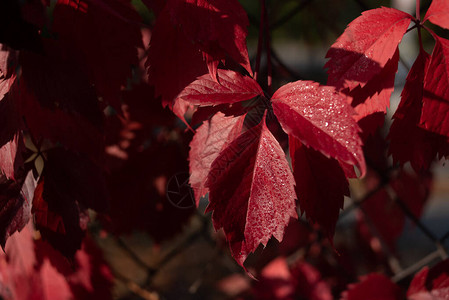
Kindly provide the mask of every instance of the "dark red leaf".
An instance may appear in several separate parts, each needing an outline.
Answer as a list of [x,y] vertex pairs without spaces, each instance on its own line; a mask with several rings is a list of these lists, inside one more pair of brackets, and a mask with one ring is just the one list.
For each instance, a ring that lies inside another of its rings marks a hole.
[[208,190],[205,185],[212,163],[218,156],[225,147],[239,136],[242,130],[244,118],[246,116],[234,117],[227,117],[219,112],[209,120],[204,122],[197,130],[195,135],[190,144],[189,160],[190,162],[190,177],[189,181],[192,188],[194,190],[196,203],[198,206],[200,198],[207,194]]
[[446,29],[449,29],[449,4],[447,1],[443,0],[432,0],[432,2],[423,20],[424,23],[427,19],[428,20],[433,23]]
[[417,172],[423,169],[428,169],[438,150],[438,141],[442,138],[437,135],[429,132],[419,127],[419,123],[421,116],[421,110],[423,106],[424,80],[427,68],[430,61],[430,56],[423,49],[413,65],[407,77],[405,85],[401,95],[401,101],[394,115],[388,138],[390,139],[390,147],[389,151],[392,155],[394,162],[398,162],[402,165],[409,161],[412,166]]
[[215,105],[227,103],[233,103],[248,100],[257,96],[263,95],[263,91],[257,82],[253,79],[247,76],[244,76],[239,73],[229,70],[217,70],[218,82],[212,78],[209,74],[205,74],[187,86],[177,97],[180,98],[192,104],[196,104],[205,106],[210,105]]
[[444,136],[449,137],[449,119],[446,117],[449,112],[449,40],[434,35],[436,42],[424,80],[424,92],[422,113],[420,121],[423,128]]
[[223,228],[230,245],[233,256],[241,266],[250,253],[254,252],[260,244],[266,245],[272,235],[281,242],[285,228],[288,224],[290,219],[297,217],[295,201],[294,179],[282,148],[265,125],[265,117],[260,124],[252,128],[239,136],[222,151],[212,164],[206,185],[209,190],[209,204],[207,211],[213,211],[213,222],[216,229]]
[[33,205],[37,227],[41,232],[43,238],[48,239],[51,244],[65,255],[71,258],[80,247],[86,227],[87,218],[86,208],[93,208],[101,212],[108,208],[108,196],[102,172],[97,166],[84,157],[60,148],[55,148],[46,152],[46,159],[42,175],[34,196]]
[[20,59],[22,67],[22,76],[17,80],[11,95],[13,105],[17,106],[18,113],[22,116],[34,140],[39,141],[43,138],[59,143],[72,150],[89,155],[94,160],[99,161],[103,153],[104,148],[102,135],[103,125],[103,114],[92,86],[87,80],[86,76],[73,61],[60,57],[61,53],[58,45],[48,40],[46,44],[46,56],[22,51]]
[[52,28],[58,35],[59,42],[64,45],[66,51],[79,65],[80,69],[84,70],[94,84],[97,92],[101,96],[118,110],[120,109],[120,91],[127,83],[127,79],[131,77],[132,65],[138,66],[137,47],[142,45],[141,33],[139,23],[140,19],[139,14],[134,10],[130,0],[58,0],[53,13],[54,18]]
[[401,289],[387,277],[380,274],[373,273],[360,278],[361,282],[356,284],[352,284],[348,286],[348,290],[342,294],[342,300],[403,300]]
[[187,39],[195,42],[203,52],[203,56],[207,63],[212,78],[216,78],[216,70],[218,63],[226,58],[226,54],[252,74],[246,44],[247,28],[249,24],[246,12],[237,0],[169,0],[167,4],[169,10],[172,23],[177,26],[180,25]]
[[332,157],[345,163],[357,166],[363,175],[366,170],[362,149],[362,143],[358,134],[360,130],[357,124],[353,118],[353,110],[346,101],[346,97],[342,94],[338,93],[333,87],[321,86],[317,83],[309,81],[299,81],[287,84],[276,91],[272,98],[274,112],[286,133],[298,139],[306,145],[313,148],[328,157]]
[[163,105],[173,107],[173,102],[179,93],[199,76],[208,72],[199,48],[188,39],[179,27],[172,24],[170,19],[170,15],[167,9],[161,12],[157,19],[152,33],[146,66],[148,70],[150,84],[154,85],[156,96],[161,96]]
[[289,136],[289,142],[290,156],[292,160],[293,172],[296,183],[296,191],[301,212],[306,214],[307,219],[313,223],[317,223],[322,227],[328,238],[332,241],[339,212],[343,208],[344,196],[349,196],[349,190],[347,181],[344,172],[336,160],[325,156],[319,152],[305,146],[298,140],[292,136]]
[[359,84],[363,87],[379,73],[393,56],[413,17],[407,13],[391,8],[382,7],[382,8],[375,9],[363,12],[362,15],[350,23],[344,32],[331,47],[326,56],[331,59],[326,63],[325,68],[328,68],[328,84],[334,86],[339,90],[346,88],[352,89],[356,88]]

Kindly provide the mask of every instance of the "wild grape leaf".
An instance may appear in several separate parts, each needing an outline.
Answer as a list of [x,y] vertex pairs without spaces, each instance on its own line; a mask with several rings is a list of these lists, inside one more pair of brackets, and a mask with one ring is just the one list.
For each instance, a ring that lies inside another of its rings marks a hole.
[[132,65],[138,65],[137,48],[142,45],[141,33],[139,23],[140,17],[131,4],[131,0],[58,0],[53,13],[52,30],[57,33],[60,44],[64,45],[64,51],[78,63],[80,68],[86,71],[100,96],[119,111],[120,107],[120,91],[127,83],[127,79],[132,77]]
[[429,173],[411,174],[401,170],[397,177],[391,180],[391,186],[396,194],[397,199],[392,199],[389,194],[385,189],[381,189],[363,202],[362,207],[364,210],[364,214],[368,217],[368,221],[376,227],[376,233],[380,235],[391,250],[396,250],[396,240],[404,230],[405,224],[407,218],[402,207],[395,201],[400,201],[401,204],[407,207],[408,211],[417,218],[421,216],[423,208],[427,201],[429,196],[432,184],[432,179]]
[[407,13],[391,8],[382,7],[382,8],[375,9],[363,12],[361,16],[356,19],[349,24],[345,31],[330,48],[326,56],[331,59],[326,63],[325,68],[328,68],[328,84],[334,86],[339,90],[345,88],[354,89],[360,84],[362,88],[376,75],[380,73],[387,63],[393,56],[413,17]]
[[103,112],[98,102],[95,91],[87,79],[85,74],[75,62],[63,56],[58,45],[50,40],[45,40],[46,55],[22,51],[20,55],[20,61],[22,69],[21,77],[16,83],[11,92],[12,104],[16,106],[18,113],[24,120],[30,133],[36,141],[46,138],[54,142],[59,143],[70,149],[87,154],[94,160],[99,162],[104,152],[104,148],[102,135],[103,117]]
[[295,190],[299,201],[299,207],[302,213],[305,213],[308,220],[321,226],[329,239],[332,241],[340,210],[343,208],[344,196],[349,196],[348,182],[342,169],[336,160],[325,156],[319,152],[305,146],[297,139],[290,135],[289,142],[290,156],[292,160],[293,173],[295,178],[296,184]]
[[189,160],[190,172],[190,177],[189,181],[191,186],[194,191],[196,204],[198,206],[200,198],[207,194],[208,190],[205,185],[209,171],[213,162],[227,145],[238,137],[242,130],[244,118],[246,116],[234,117],[225,117],[225,115],[219,112],[209,120],[205,121],[197,130],[190,144]]
[[172,24],[170,19],[170,15],[167,9],[164,9],[158,17],[154,26],[151,38],[146,66],[148,69],[149,83],[155,86],[155,92],[157,97],[161,95],[163,107],[169,105],[172,109],[176,97],[187,85],[196,80],[197,77],[207,73],[207,69],[205,65],[199,48],[188,39],[179,27]]
[[32,172],[28,172],[28,174],[20,176],[16,181],[8,180],[3,176],[0,177],[0,191],[1,189],[0,206],[2,208],[0,212],[0,245],[4,248],[7,240],[14,232],[19,231],[28,223],[31,217],[31,209],[34,192],[36,185],[36,181],[33,176]]
[[427,267],[425,267],[415,275],[411,283],[407,292],[407,299],[412,300],[442,300],[447,299],[447,295],[449,294],[449,260],[444,260],[430,269]]
[[392,58],[388,60],[388,61],[382,69],[379,74],[375,75],[364,87],[358,86],[348,93],[353,99],[351,103],[357,113],[355,119],[358,121],[363,118],[374,113],[381,112],[386,113],[386,108],[390,106],[390,98],[394,88],[395,76],[398,68],[399,56],[399,51],[397,48]]
[[434,24],[446,29],[449,29],[449,4],[447,1],[443,0],[432,0],[432,2],[428,10],[427,11],[423,21],[424,23],[427,19],[428,20]]
[[345,163],[357,166],[363,175],[366,169],[363,153],[361,148],[362,143],[358,135],[360,130],[357,124],[353,118],[353,112],[344,95],[336,91],[334,87],[321,86],[317,83],[309,81],[297,81],[283,86],[276,91],[272,97],[273,110],[285,132],[300,140],[305,145],[313,148],[328,157],[332,157]]
[[390,141],[389,153],[392,154],[394,163],[398,162],[402,165],[409,161],[416,172],[418,172],[424,169],[428,169],[438,150],[438,143],[441,137],[433,133],[427,131],[418,126],[421,116],[421,112],[423,105],[424,83],[425,74],[430,61],[430,55],[423,50],[421,50],[407,77],[405,85],[401,95],[401,101],[394,115],[388,138]]
[[436,43],[430,60],[429,66],[424,79],[424,92],[422,112],[420,122],[423,128],[444,136],[449,137],[449,124],[447,116],[449,112],[449,40],[434,35]]
[[88,217],[86,213],[86,208],[93,208],[100,212],[108,209],[108,195],[102,170],[84,157],[61,148],[54,148],[46,152],[47,157],[42,175],[34,195],[33,206],[37,228],[41,231],[42,237],[46,239],[66,256],[73,257],[75,251],[79,249],[86,229]]
[[246,44],[247,28],[249,24],[246,12],[237,0],[169,0],[167,4],[170,14],[171,20],[175,26],[180,25],[187,39],[195,42],[203,52],[203,56],[207,63],[212,78],[216,78],[217,67],[218,63],[226,58],[226,54],[252,74]]
[[347,291],[342,293],[342,300],[376,300],[380,299],[385,300],[399,300],[403,299],[401,289],[387,277],[381,274],[372,273],[365,276],[361,277],[359,283],[349,285]]
[[230,246],[233,257],[242,266],[249,253],[253,252],[261,244],[266,245],[272,235],[281,242],[285,228],[288,224],[290,219],[297,217],[295,201],[294,179],[282,148],[265,125],[265,117],[260,124],[243,133],[228,145],[213,162],[207,179],[206,186],[209,190],[209,205],[206,211],[213,211],[212,219],[215,229],[223,228]]
[[6,93],[8,93],[16,78],[15,69],[17,66],[17,51],[14,50],[5,45],[0,44],[0,102]]
[[82,248],[76,252],[74,259],[71,261],[67,260],[61,253],[56,250],[49,244],[41,239],[35,241],[35,252],[39,266],[43,264],[47,261],[63,276],[69,285],[75,299],[112,299],[112,283],[113,279],[110,268],[104,259],[102,251],[88,235],[83,241]]
[[230,70],[220,70],[217,71],[218,81],[213,79],[209,74],[203,75],[183,89],[177,98],[180,98],[192,104],[203,105],[215,105],[227,103],[233,103],[248,100],[259,95],[263,95],[263,91],[257,82],[252,78]]
[[17,175],[16,174],[20,171],[19,169],[23,167],[23,161],[22,152],[24,151],[25,147],[23,142],[23,138],[20,132],[14,136],[12,140],[0,147],[0,169],[3,174],[9,179],[15,180]]
[[38,266],[34,249],[33,230],[32,223],[27,223],[29,224],[20,232],[15,233],[8,241],[6,246],[5,253],[0,255],[1,266],[0,269],[0,283],[3,287],[0,290],[0,296],[6,300],[19,300],[34,299],[41,300],[52,299],[65,300],[72,299],[72,295],[65,279],[55,268],[51,266],[48,259]]

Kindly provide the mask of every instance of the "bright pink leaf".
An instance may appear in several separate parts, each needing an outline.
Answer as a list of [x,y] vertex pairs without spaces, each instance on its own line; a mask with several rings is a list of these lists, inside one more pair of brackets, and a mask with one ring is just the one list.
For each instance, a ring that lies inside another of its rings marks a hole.
[[23,164],[23,160],[22,153],[25,147],[24,146],[22,134],[19,131],[13,138],[12,140],[0,147],[0,171],[9,179],[15,180],[17,174],[19,170],[18,170]]
[[56,270],[50,263],[46,258],[40,268],[39,277],[41,281],[40,285],[42,290],[42,300],[47,299],[64,300],[68,300],[73,298],[70,288],[68,284],[63,275]]
[[328,238],[332,241],[340,209],[343,209],[344,195],[349,196],[348,182],[343,171],[338,162],[334,159],[326,157],[319,152],[305,146],[296,138],[289,136],[289,144],[290,152],[296,185],[295,187],[301,212],[306,214],[307,219],[314,223],[319,224],[327,234]]
[[204,105],[214,105],[238,102],[248,100],[259,95],[263,95],[263,91],[257,82],[253,79],[247,76],[244,76],[239,73],[229,70],[218,70],[218,82],[212,78],[209,74],[205,74],[190,84],[178,95],[178,99],[180,98],[193,104]]
[[432,2],[423,20],[424,23],[427,19],[428,20],[434,24],[435,24],[446,29],[449,29],[449,2],[445,0],[432,0]]
[[149,83],[155,86],[156,97],[161,96],[163,105],[172,108],[174,100],[181,91],[198,77],[208,72],[198,47],[189,40],[185,36],[179,27],[172,24],[167,8],[160,13],[157,19],[152,33],[146,66],[148,69],[149,79]]
[[243,126],[244,116],[236,117],[227,117],[219,112],[209,120],[205,121],[197,130],[190,144],[189,160],[190,162],[190,184],[195,194],[196,203],[198,206],[200,198],[206,194],[208,190],[205,186],[206,180],[212,164],[223,149],[240,135]]
[[60,44],[64,45],[65,50],[89,76],[92,83],[94,83],[98,94],[117,109],[120,109],[120,91],[127,83],[127,79],[132,77],[132,65],[138,66],[137,47],[141,46],[142,42],[139,23],[140,19],[139,14],[134,10],[130,0],[58,0],[53,13],[54,18],[52,29],[57,32]]
[[174,25],[180,25],[188,40],[193,40],[201,49],[209,67],[211,77],[216,78],[216,68],[219,62],[225,59],[227,54],[236,62],[243,66],[252,75],[246,44],[247,28],[249,24],[246,12],[237,0],[170,0],[167,4],[170,14],[171,20]]
[[353,118],[353,110],[347,102],[346,97],[342,94],[337,92],[334,87],[321,86],[317,83],[309,81],[299,81],[282,86],[276,91],[272,98],[274,112],[286,133],[298,139],[307,146],[311,147],[327,156],[349,164],[357,166],[363,175],[366,169],[362,148],[362,143],[358,134],[360,130],[356,122]]
[[390,146],[389,151],[392,155],[394,163],[398,162],[402,165],[409,161],[416,172],[418,172],[424,169],[428,169],[438,150],[438,141],[442,138],[419,127],[419,123],[423,104],[424,82],[426,71],[430,61],[430,55],[422,50],[413,65],[407,77],[405,85],[401,95],[401,101],[393,117],[393,122],[391,126],[389,134]]
[[402,293],[400,287],[395,284],[387,277],[381,274],[373,273],[360,278],[361,283],[352,284],[348,286],[348,290],[342,294],[342,300],[402,300]]
[[295,200],[294,179],[282,148],[265,125],[265,117],[260,124],[252,128],[239,136],[222,151],[212,164],[206,185],[209,190],[209,204],[207,211],[213,211],[213,222],[216,229],[223,228],[230,245],[233,256],[241,266],[249,254],[254,251],[260,244],[266,245],[272,235],[281,242],[285,228],[288,224],[290,219],[297,217]]
[[2,208],[0,212],[0,245],[4,248],[7,240],[11,235],[17,231],[21,231],[24,226],[28,223],[31,217],[31,204],[36,184],[32,172],[29,172],[26,177],[19,177],[16,181],[8,180],[3,176],[0,177],[0,188],[2,195],[0,198],[0,207]]
[[445,300],[449,294],[449,260],[445,260],[430,269],[427,267],[425,267],[415,275],[411,283],[407,292],[407,298],[410,300]]
[[344,32],[331,47],[326,56],[329,60],[325,66],[328,70],[328,84],[334,86],[340,90],[344,88],[354,89],[359,84],[363,87],[376,75],[380,73],[387,63],[393,56],[413,17],[407,13],[391,8],[384,7],[363,12],[362,15],[350,23]]
[[0,44],[0,99],[1,101],[5,94],[9,92],[10,89],[15,80],[16,75],[15,74],[15,69],[17,66],[17,51],[15,51],[6,46],[7,45]]
[[423,127],[428,130],[444,136],[449,137],[449,120],[447,116],[449,113],[449,40],[434,35],[436,42],[430,61],[430,62],[424,81],[424,92],[422,113],[420,121]]

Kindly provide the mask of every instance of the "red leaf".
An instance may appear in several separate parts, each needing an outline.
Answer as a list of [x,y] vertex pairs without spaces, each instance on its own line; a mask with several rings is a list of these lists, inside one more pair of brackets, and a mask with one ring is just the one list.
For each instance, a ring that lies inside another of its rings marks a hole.
[[436,42],[424,80],[424,92],[422,113],[420,122],[424,128],[433,132],[449,137],[449,120],[447,116],[449,112],[449,40],[434,35]]
[[430,61],[430,56],[422,49],[407,77],[405,86],[401,94],[401,101],[394,115],[388,138],[390,139],[390,147],[389,151],[392,155],[394,162],[398,162],[402,165],[409,161],[414,169],[418,172],[422,169],[428,169],[438,150],[437,148],[438,136],[423,129],[418,126],[421,115],[421,110],[423,105],[424,81],[426,71]]
[[214,211],[212,216],[215,229],[223,228],[230,245],[233,256],[241,266],[250,253],[255,251],[259,244],[266,245],[272,235],[281,242],[285,227],[288,225],[290,218],[297,218],[295,200],[294,179],[282,148],[265,125],[265,117],[260,124],[243,133],[224,149],[212,164],[206,185],[209,190],[209,204],[207,211]]
[[129,0],[58,0],[53,13],[54,18],[52,28],[58,34],[59,42],[64,45],[65,49],[89,76],[99,95],[103,96],[106,101],[117,109],[120,109],[120,89],[127,84],[127,79],[131,77],[132,73],[131,65],[138,66],[137,47],[141,46],[142,42],[139,23],[140,19],[139,15],[134,9]]
[[432,0],[432,2],[423,20],[424,23],[427,19],[428,20],[434,24],[435,24],[446,29],[449,29],[449,3],[445,0]]
[[411,283],[407,292],[407,296],[409,300],[442,300],[447,299],[447,295],[449,294],[449,260],[445,260],[430,269],[427,267],[425,267],[419,272],[415,275]]
[[349,104],[347,104],[345,96],[337,92],[333,87],[321,86],[317,83],[309,81],[299,81],[287,84],[276,91],[272,98],[274,112],[286,133],[293,136],[306,145],[319,151],[326,156],[334,158],[345,163],[357,166],[363,175],[366,169],[362,148],[362,143],[358,134],[360,130],[357,124],[353,118],[353,111]]
[[29,172],[26,177],[19,178],[15,181],[8,180],[3,176],[0,177],[0,192],[1,190],[0,205],[1,209],[0,214],[0,245],[4,247],[7,239],[15,232],[21,230],[27,224],[31,217],[31,205],[36,185],[32,172]]
[[290,158],[291,156],[296,185],[295,189],[298,197],[301,212],[306,214],[307,218],[312,222],[321,225],[330,240],[332,241],[340,210],[343,208],[344,196],[349,196],[348,184],[344,172],[336,160],[325,156],[319,152],[302,145],[300,141],[289,135]]
[[325,66],[328,70],[328,84],[334,86],[339,90],[346,88],[353,89],[360,84],[362,88],[376,75],[380,73],[387,63],[393,56],[413,17],[407,13],[391,8],[384,8],[375,9],[363,12],[362,15],[350,23],[345,31],[331,47],[326,56],[329,60]]
[[246,44],[247,28],[249,25],[248,19],[245,11],[237,0],[170,0],[167,4],[173,24],[180,25],[188,40],[193,40],[200,48],[203,52],[203,56],[207,62],[209,69],[212,78],[216,78],[216,67],[218,63],[226,58],[226,54],[252,74]]
[[351,105],[354,107],[357,114],[355,118],[358,121],[367,116],[377,112],[381,112],[386,113],[386,108],[390,106],[390,98],[394,88],[394,81],[398,66],[399,56],[399,50],[396,49],[395,53],[391,59],[386,63],[385,67],[366,84],[363,88],[358,86],[348,94],[353,98]]
[[166,8],[161,13],[157,19],[152,33],[146,66],[148,69],[149,79],[149,83],[155,86],[155,90],[156,96],[162,96],[162,102],[164,106],[169,105],[171,108],[176,97],[182,90],[199,76],[207,73],[207,69],[205,65],[201,54],[198,48],[187,39],[184,34],[178,26],[174,26],[171,22],[169,13]]
[[342,294],[342,300],[402,300],[402,293],[400,288],[388,278],[386,276],[379,274],[373,273],[360,278],[362,282],[355,284],[349,285],[348,290]]
[[196,203],[198,207],[200,198],[208,193],[208,190],[205,185],[207,177],[213,162],[219,155],[221,151],[240,135],[243,126],[244,116],[236,117],[227,117],[219,111],[218,113],[199,127],[190,144],[189,160],[190,162],[190,177],[189,181],[192,188],[194,190]]
[[227,103],[233,103],[248,100],[259,95],[263,95],[263,91],[257,82],[253,79],[247,76],[244,76],[239,73],[229,70],[218,70],[218,82],[212,78],[209,74],[205,74],[190,84],[178,95],[178,99],[180,98],[191,103],[205,106],[210,105],[215,105]]

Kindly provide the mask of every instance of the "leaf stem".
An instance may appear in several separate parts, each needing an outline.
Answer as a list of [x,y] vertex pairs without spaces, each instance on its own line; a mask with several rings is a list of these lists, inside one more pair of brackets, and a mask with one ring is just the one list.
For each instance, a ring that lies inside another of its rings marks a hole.
[[265,31],[264,34],[265,46],[267,61],[267,90],[271,97],[272,90],[271,92],[272,82],[272,64],[271,55],[270,34],[270,29],[268,20],[268,16],[266,4],[266,0],[262,0],[262,8],[265,22],[264,27]]
[[419,24],[421,22],[420,17],[420,0],[416,0],[416,18]]
[[264,33],[265,15],[263,10],[264,2],[265,1],[261,0],[260,18],[259,25],[259,33],[257,51],[256,62],[254,76],[254,78],[257,82],[259,76],[261,59],[262,53],[262,47],[263,43]]

